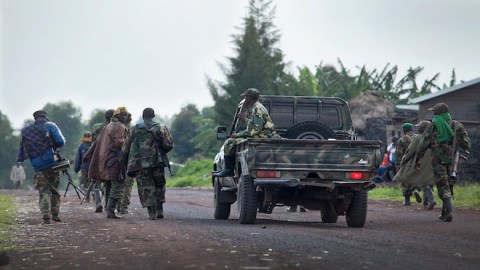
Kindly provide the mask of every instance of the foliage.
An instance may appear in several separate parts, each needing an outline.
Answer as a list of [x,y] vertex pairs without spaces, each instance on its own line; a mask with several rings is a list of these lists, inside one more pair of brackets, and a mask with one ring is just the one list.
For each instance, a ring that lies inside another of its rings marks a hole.
[[174,141],[175,147],[171,153],[171,158],[177,162],[182,163],[188,158],[193,156],[200,151],[197,149],[195,149],[195,143],[191,139],[196,136],[197,128],[199,124],[194,122],[194,118],[199,116],[200,114],[196,106],[197,105],[189,104],[182,108],[180,113],[175,115],[170,130],[172,136]]
[[[469,184],[461,185],[459,184],[454,187],[455,197],[455,207],[466,207],[464,208],[479,207],[480,205],[480,184]],[[369,198],[374,199],[388,200],[401,202],[405,199],[402,195],[401,189],[398,187],[377,187],[369,192]],[[441,202],[441,201],[436,193],[434,193],[437,202]],[[441,207],[441,203],[439,204]]]
[[104,122],[105,120],[105,113],[107,110],[96,108],[98,109],[93,110],[91,114],[89,119],[86,121],[86,125],[85,130],[89,130],[91,131],[94,124]]
[[216,124],[213,119],[214,111],[212,107],[207,107],[202,110],[201,115],[193,118],[192,120],[197,126],[196,130],[196,134],[191,140],[195,145],[195,149],[202,151],[204,156],[211,158],[213,158],[221,147],[222,142],[216,140]]
[[189,186],[202,187],[211,187],[211,174],[213,166],[213,159],[193,159],[186,162],[183,167],[179,169],[174,177],[167,180],[167,187],[185,187]]
[[0,139],[0,150],[0,189],[13,187],[12,183],[10,180],[10,172],[13,165],[15,165],[18,151],[19,139],[13,132],[14,131],[12,126],[6,115],[4,115],[0,110]]
[[0,252],[9,248],[6,245],[10,239],[8,232],[10,232],[11,226],[15,225],[14,215],[15,217],[15,209],[13,201],[11,196],[0,194],[0,243],[2,243],[0,246]]
[[280,37],[278,30],[274,29],[273,20],[275,12],[275,8],[271,6],[272,1],[256,0],[250,0],[248,14],[243,20],[242,34],[232,36],[235,47],[236,57],[229,57],[230,68],[222,67],[226,77],[226,82],[218,82],[208,79],[208,86],[214,101],[215,121],[221,125],[226,125],[230,123],[238,103],[240,94],[248,88],[256,88],[260,90],[262,94],[292,94],[295,92],[289,89],[295,89],[292,84],[296,85],[296,81],[294,77],[284,72],[285,67],[283,51],[275,47]]

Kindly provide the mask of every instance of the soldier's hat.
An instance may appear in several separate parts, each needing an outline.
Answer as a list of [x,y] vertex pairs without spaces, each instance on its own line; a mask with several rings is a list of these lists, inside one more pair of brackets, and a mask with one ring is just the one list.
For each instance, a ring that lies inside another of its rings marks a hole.
[[33,113],[33,117],[36,118],[42,116],[47,116],[47,112],[43,110],[38,110]]
[[113,116],[119,115],[119,114],[123,112],[123,113],[128,114],[128,111],[126,107],[124,106],[120,107],[119,107],[114,111]]
[[448,113],[449,111],[448,105],[445,103],[438,103],[433,106],[434,107],[427,109],[431,111],[436,115],[442,114],[444,113]]
[[258,98],[260,94],[259,90],[258,90],[254,88],[248,88],[245,92],[240,95],[242,97],[244,97],[249,96],[254,98]]
[[408,131],[412,130],[413,126],[413,124],[407,122],[407,123],[402,124],[401,126],[404,131]]
[[425,129],[428,125],[430,122],[425,120],[423,120],[421,121],[415,125],[416,127]]

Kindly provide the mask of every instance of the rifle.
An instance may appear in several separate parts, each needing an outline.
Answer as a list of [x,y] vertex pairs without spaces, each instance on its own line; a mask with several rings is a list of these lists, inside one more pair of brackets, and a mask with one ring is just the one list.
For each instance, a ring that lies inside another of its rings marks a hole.
[[[456,181],[457,179],[460,158],[465,160],[469,159],[464,155],[463,156],[460,152],[460,148],[459,150],[458,147],[454,154],[454,157],[452,161],[452,168],[450,176],[450,180],[452,181]],[[469,154],[469,151],[465,151],[466,154]]]

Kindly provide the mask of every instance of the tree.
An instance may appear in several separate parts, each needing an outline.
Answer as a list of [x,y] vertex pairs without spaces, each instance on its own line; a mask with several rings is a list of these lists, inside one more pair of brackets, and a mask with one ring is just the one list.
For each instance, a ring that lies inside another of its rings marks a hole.
[[96,108],[98,109],[93,110],[90,116],[86,123],[86,130],[90,130],[91,131],[93,125],[97,123],[104,122],[105,120],[105,112],[108,111],[104,109],[100,109]]
[[13,187],[10,181],[10,171],[12,167],[16,162],[17,155],[18,151],[19,139],[18,137],[14,135],[14,131],[9,120],[7,116],[0,111],[0,138],[2,138],[0,141],[0,189]]
[[280,37],[278,30],[274,30],[273,20],[275,12],[275,7],[271,7],[272,1],[258,0],[250,0],[249,5],[249,12],[243,21],[242,33],[238,35],[233,35],[233,42],[235,46],[236,56],[228,58],[230,65],[229,69],[222,66],[226,77],[226,82],[216,82],[208,78],[208,86],[215,103],[213,107],[215,112],[214,119],[222,125],[228,124],[232,118],[239,100],[239,95],[247,89],[252,87],[260,90],[262,94],[295,94],[295,88],[291,85],[296,83],[295,78],[291,75],[284,72],[285,67],[284,56],[281,50],[275,47]]
[[196,130],[196,134],[191,140],[194,144],[195,149],[202,152],[204,156],[209,158],[213,158],[221,147],[222,143],[223,142],[215,140],[216,136],[216,124],[213,118],[214,114],[214,110],[213,107],[207,107],[202,109],[201,115],[193,118],[192,120],[197,126]]
[[183,163],[189,158],[202,151],[195,149],[195,144],[191,139],[196,136],[197,128],[199,124],[194,122],[194,118],[200,114],[195,104],[188,104],[182,108],[180,113],[175,115],[170,130],[172,136],[174,141],[175,147],[172,151],[172,159],[179,163]]

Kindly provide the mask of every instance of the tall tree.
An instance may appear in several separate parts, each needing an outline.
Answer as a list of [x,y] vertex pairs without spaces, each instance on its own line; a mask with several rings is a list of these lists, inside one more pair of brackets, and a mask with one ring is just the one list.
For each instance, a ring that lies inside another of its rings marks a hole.
[[196,149],[202,152],[204,156],[211,158],[215,157],[223,142],[215,140],[216,134],[216,124],[213,118],[214,114],[214,111],[212,107],[207,107],[202,109],[201,115],[193,118],[192,120],[197,126],[196,130],[196,134],[191,140],[194,144]]
[[295,94],[292,85],[295,81],[294,77],[284,72],[285,66],[283,51],[275,47],[280,38],[279,32],[274,28],[273,21],[276,7],[272,7],[272,1],[260,0],[249,0],[249,13],[243,20],[243,24],[242,33],[233,36],[233,42],[235,46],[236,56],[228,58],[230,66],[229,68],[222,66],[226,77],[226,82],[218,82],[208,79],[208,86],[214,101],[215,120],[222,125],[226,125],[230,122],[235,111],[236,106],[239,100],[239,95],[246,89],[251,87],[259,89],[262,94]]
[[179,163],[185,162],[189,158],[202,151],[195,149],[195,144],[191,139],[196,136],[198,124],[194,122],[194,118],[200,115],[199,111],[195,104],[188,104],[182,108],[180,113],[175,115],[170,130],[172,136],[175,144],[175,148],[171,151],[171,158],[175,161]]
[[12,167],[16,162],[17,152],[18,152],[19,138],[14,135],[14,130],[7,116],[0,111],[0,139],[0,157],[0,189],[5,188],[11,188],[12,186],[10,180],[10,171]]

